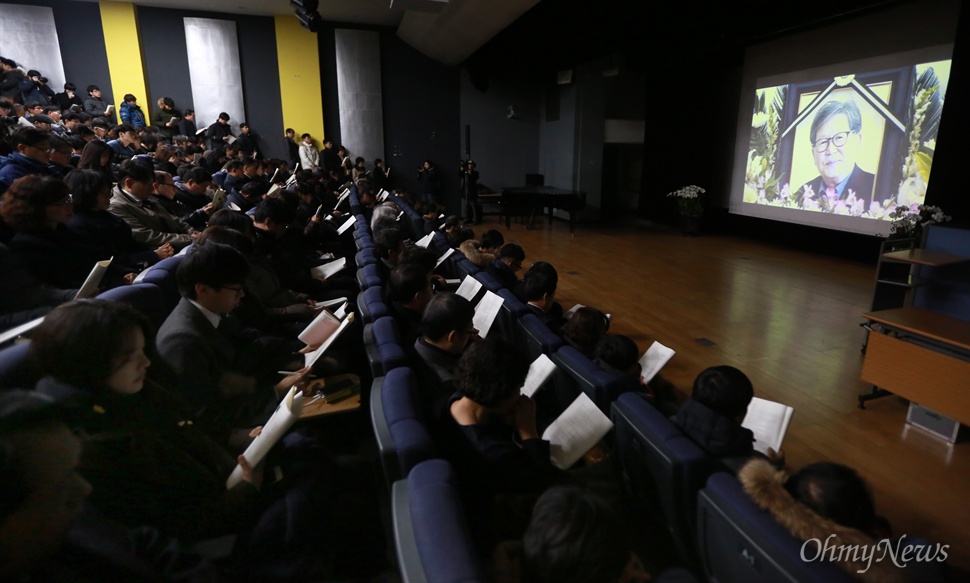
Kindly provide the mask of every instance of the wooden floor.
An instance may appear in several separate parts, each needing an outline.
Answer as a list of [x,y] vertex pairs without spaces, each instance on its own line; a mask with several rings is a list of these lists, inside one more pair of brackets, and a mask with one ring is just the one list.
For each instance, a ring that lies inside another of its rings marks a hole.
[[904,424],[908,402],[893,396],[870,402],[865,411],[856,408],[856,396],[870,387],[860,380],[864,331],[858,327],[872,292],[874,266],[814,255],[737,238],[719,236],[683,237],[678,232],[645,223],[619,227],[579,226],[572,237],[564,220],[529,231],[514,222],[510,231],[491,216],[475,233],[494,227],[526,249],[526,266],[539,259],[551,262],[559,271],[558,299],[566,309],[579,302],[613,314],[611,332],[631,336],[643,351],[656,339],[678,352],[662,373],[687,395],[695,375],[708,366],[726,364],[738,367],[752,379],[756,395],[793,405],[795,413],[784,444],[789,469],[824,459],[854,467],[871,485],[879,512],[888,518],[896,534],[918,535],[949,546],[950,565],[970,572],[970,442],[965,438],[953,446]]

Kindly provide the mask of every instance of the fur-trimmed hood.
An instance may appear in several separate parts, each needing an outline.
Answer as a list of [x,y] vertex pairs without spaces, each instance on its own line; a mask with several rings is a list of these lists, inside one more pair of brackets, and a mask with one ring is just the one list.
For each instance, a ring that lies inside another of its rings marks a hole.
[[[858,530],[840,525],[817,514],[808,507],[794,499],[784,487],[788,476],[785,471],[777,469],[765,460],[753,459],[738,472],[737,476],[745,491],[757,505],[771,513],[775,520],[799,540],[805,541],[813,539],[824,541],[830,546],[849,545],[863,545],[874,547],[877,541]],[[847,558],[843,561],[837,561],[837,565],[861,581],[876,583],[906,581],[906,577],[890,563],[874,561],[870,564],[863,561],[852,561]]]
[[471,263],[481,268],[486,268],[495,261],[496,255],[479,251],[480,241],[474,240],[466,240],[460,244],[459,249]]

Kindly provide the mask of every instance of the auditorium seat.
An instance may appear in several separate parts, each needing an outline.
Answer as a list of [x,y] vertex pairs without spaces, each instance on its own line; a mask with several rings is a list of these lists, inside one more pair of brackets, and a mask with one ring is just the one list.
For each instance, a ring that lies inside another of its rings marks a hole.
[[369,233],[369,227],[368,229],[368,233],[355,235],[355,246],[357,251],[370,250],[372,251],[374,247],[374,243],[372,237]]
[[625,489],[632,499],[635,507],[648,520],[662,517],[684,561],[695,563],[696,558],[693,552],[695,508],[697,496],[711,470],[711,461],[705,452],[685,435],[666,417],[636,393],[625,393],[612,404],[612,419],[615,425],[616,450]]
[[414,466],[423,461],[437,457],[436,449],[431,436],[422,418],[418,390],[412,370],[407,367],[400,367],[389,371],[385,376],[375,378],[370,395],[370,415],[382,466],[388,488],[397,480],[407,477]]
[[[475,276],[482,270],[462,255],[456,260],[457,272],[457,276],[460,280],[469,275]],[[452,258],[461,252],[456,251],[452,256]]]
[[829,563],[803,561],[801,557],[803,543],[795,538],[766,511],[758,507],[743,490],[739,481],[729,473],[719,472],[710,476],[705,487],[699,493],[697,504],[697,543],[703,568],[710,581],[718,583],[765,583],[781,581],[840,583],[854,580],[849,574]]
[[604,412],[609,413],[611,404],[624,388],[625,384],[619,375],[605,371],[587,357],[571,346],[565,345],[549,356],[557,366],[557,371],[555,376],[556,390],[564,407],[568,406],[580,392],[586,393]]
[[[528,357],[533,360],[543,353],[549,355],[556,351],[565,344],[562,338],[550,330],[548,326],[539,319],[537,315],[530,313],[526,313],[517,320],[520,331],[519,337],[520,341],[518,345],[527,351]],[[506,298],[506,304],[510,301]]]
[[167,302],[160,288],[156,284],[141,282],[143,283],[121,286],[106,291],[97,296],[98,300],[117,301],[127,303],[149,318],[156,330],[160,327],[174,307]]
[[6,390],[18,388],[27,389],[32,389],[40,377],[40,372],[29,363],[28,354],[30,346],[30,342],[21,342],[10,346],[0,351],[0,389]]
[[381,278],[378,270],[376,264],[371,264],[358,268],[357,273],[357,283],[361,290],[365,290],[371,287],[375,287],[382,288],[384,283]]
[[144,276],[141,283],[148,283],[156,285],[159,289],[166,304],[168,310],[171,311],[177,305],[181,298],[178,287],[177,274],[178,267],[184,258],[182,255],[174,255],[174,256],[164,259],[155,264]]
[[377,286],[372,286],[363,291],[358,294],[357,305],[361,318],[364,324],[368,324],[382,317],[389,316],[390,312],[383,297],[383,291],[381,287]]
[[378,261],[373,252],[373,246],[365,247],[359,250],[355,257],[355,263],[358,268],[367,265],[375,264]]
[[[513,292],[499,285],[496,293],[504,300],[498,315],[496,324],[500,333],[505,340],[513,345],[518,346],[522,345],[521,328],[518,323],[522,317],[530,314],[529,308],[516,297]],[[482,276],[495,280],[485,272],[480,272],[477,277],[481,280]],[[484,280],[482,285],[487,285]]]
[[482,566],[478,559],[458,493],[456,477],[450,465],[445,460],[428,460],[413,468],[407,479],[396,482],[393,487],[392,496],[393,527],[398,565],[403,583],[434,583],[483,582],[487,580]]
[[363,334],[365,349],[372,373],[374,378],[384,375],[389,371],[399,367],[407,366],[408,362],[401,340],[396,321],[390,315],[378,319],[371,323],[365,325]]

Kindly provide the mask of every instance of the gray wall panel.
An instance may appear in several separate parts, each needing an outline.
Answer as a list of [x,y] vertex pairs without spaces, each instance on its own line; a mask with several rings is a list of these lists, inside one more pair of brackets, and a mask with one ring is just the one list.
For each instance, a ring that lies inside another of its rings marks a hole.
[[368,160],[384,156],[384,141],[380,59],[380,34],[374,31],[339,29],[335,33],[335,49],[340,120],[341,144],[347,148],[352,158],[361,156]]

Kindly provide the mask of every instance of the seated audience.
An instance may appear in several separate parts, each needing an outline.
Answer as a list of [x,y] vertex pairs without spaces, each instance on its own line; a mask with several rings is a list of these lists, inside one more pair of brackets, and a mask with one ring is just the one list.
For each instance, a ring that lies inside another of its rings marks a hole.
[[620,392],[633,391],[638,393],[667,416],[674,416],[678,410],[675,387],[658,373],[647,383],[642,375],[642,368],[639,361],[641,355],[635,342],[626,336],[611,334],[603,337],[596,345],[592,358],[597,365],[607,372],[611,372],[625,379]]
[[[0,200],[0,215],[5,223],[17,232],[8,245],[25,267],[39,280],[54,287],[63,289],[80,288],[96,262],[111,258],[96,246],[70,230],[66,225],[73,215],[73,199],[64,181],[48,176],[31,175],[23,177],[14,182]],[[100,283],[101,290],[131,282],[136,273],[126,266],[113,264]]]
[[133,239],[150,247],[155,247],[167,244],[178,250],[190,244],[198,232],[183,220],[170,214],[167,210],[152,200],[154,191],[155,175],[152,166],[129,160],[121,164],[119,171],[119,183],[113,191],[108,211],[124,220],[131,227]]
[[561,327],[561,335],[566,342],[585,356],[592,359],[599,341],[606,336],[610,322],[606,315],[600,310],[587,306],[578,309],[566,323]]
[[438,443],[456,470],[464,504],[472,522],[486,539],[491,536],[488,522],[497,517],[493,514],[495,498],[499,493],[537,496],[565,474],[550,462],[550,443],[540,438],[536,424],[535,402],[519,393],[531,364],[522,353],[498,338],[487,338],[471,345],[462,356],[455,371],[455,385],[458,391],[451,399],[448,411],[450,415],[440,433]]
[[498,281],[506,289],[514,291],[518,284],[518,279],[516,274],[521,268],[526,256],[524,251],[521,246],[515,243],[508,243],[500,247],[496,260],[486,267],[486,271]]
[[[819,462],[808,465],[791,475],[760,458],[748,462],[738,473],[738,478],[747,493],[758,506],[768,511],[775,520],[799,540],[808,541],[807,556],[819,555],[825,560],[833,559],[839,567],[860,581],[904,581],[941,582],[947,580],[944,564],[938,561],[938,546],[919,537],[909,536],[893,539],[887,521],[876,514],[874,499],[865,481],[851,468],[833,462]],[[897,567],[886,553],[880,561],[880,552],[876,550],[875,561],[870,562],[858,554],[822,552],[822,547],[837,549],[868,547],[875,550],[878,543],[884,540],[892,545],[898,556],[910,556],[910,561],[903,560]],[[935,558],[927,561],[911,560],[915,554],[928,552]],[[812,539],[819,541],[817,547],[811,544]],[[921,552],[918,545],[926,545]]]
[[473,327],[474,308],[467,299],[452,293],[441,293],[432,297],[425,308],[421,322],[422,336],[413,342],[414,351],[418,359],[415,363],[415,371],[419,381],[419,392],[426,418],[433,423],[438,423],[445,418],[450,397],[455,393],[454,374],[459,360],[472,339],[477,338],[478,330]]
[[273,361],[274,355],[259,355],[242,337],[241,325],[228,315],[240,304],[250,267],[243,254],[225,245],[209,242],[203,245],[195,245],[178,267],[177,275],[182,299],[160,328],[157,337],[158,355],[176,376],[173,387],[198,410],[216,418],[241,420],[256,417],[281,394],[303,377],[302,373],[288,376],[274,385],[275,393],[268,388],[276,370],[267,360]]
[[108,211],[111,195],[111,184],[105,180],[103,175],[93,170],[77,170],[68,174],[65,181],[73,197],[74,213],[67,225],[70,230],[85,238],[100,249],[105,257],[114,257],[114,263],[140,271],[162,259],[172,256],[174,251],[172,246],[167,243],[153,249],[134,240],[130,226],[123,220]]
[[479,242],[471,239],[464,241],[460,244],[459,249],[471,263],[481,268],[486,268],[493,264],[496,260],[498,251],[504,243],[504,238],[500,232],[494,229],[484,232]]
[[536,314],[552,331],[558,334],[564,322],[562,307],[554,298],[558,283],[558,273],[552,265],[546,262],[536,262],[528,270],[515,291],[516,295],[527,304],[532,313]]
[[172,216],[180,219],[196,230],[204,230],[210,215],[214,209],[213,205],[209,203],[199,208],[194,208],[186,203],[177,195],[180,183],[176,183],[172,175],[167,172],[155,170],[154,175],[152,201],[165,210]]
[[0,316],[0,331],[9,329],[42,316],[61,303],[71,301],[77,293],[78,289],[59,289],[45,285],[24,267],[21,260],[4,244],[0,242]]
[[[754,434],[741,425],[754,394],[752,383],[744,373],[734,367],[723,365],[708,368],[699,374],[695,381],[691,396],[680,408],[673,420],[682,431],[710,455],[716,458],[732,473],[736,473],[752,455],[761,456],[754,448]],[[783,454],[769,449],[769,459],[783,466],[784,460]]]
[[538,499],[533,510],[532,517],[521,543],[503,543],[496,554],[498,570],[507,574],[507,578],[499,577],[505,583],[645,583],[652,580],[632,548],[632,538],[618,511],[602,496],[580,486],[553,486]]
[[385,287],[385,297],[389,304],[391,314],[397,322],[401,335],[402,346],[411,346],[421,334],[421,323],[425,308],[432,297],[433,293],[428,272],[422,265],[412,263],[397,266],[392,270]]
[[48,165],[50,161],[49,151],[51,147],[50,134],[33,128],[22,128],[13,133],[12,139],[15,150],[7,157],[6,161],[0,169],[0,196],[19,178],[30,175],[51,175]]

